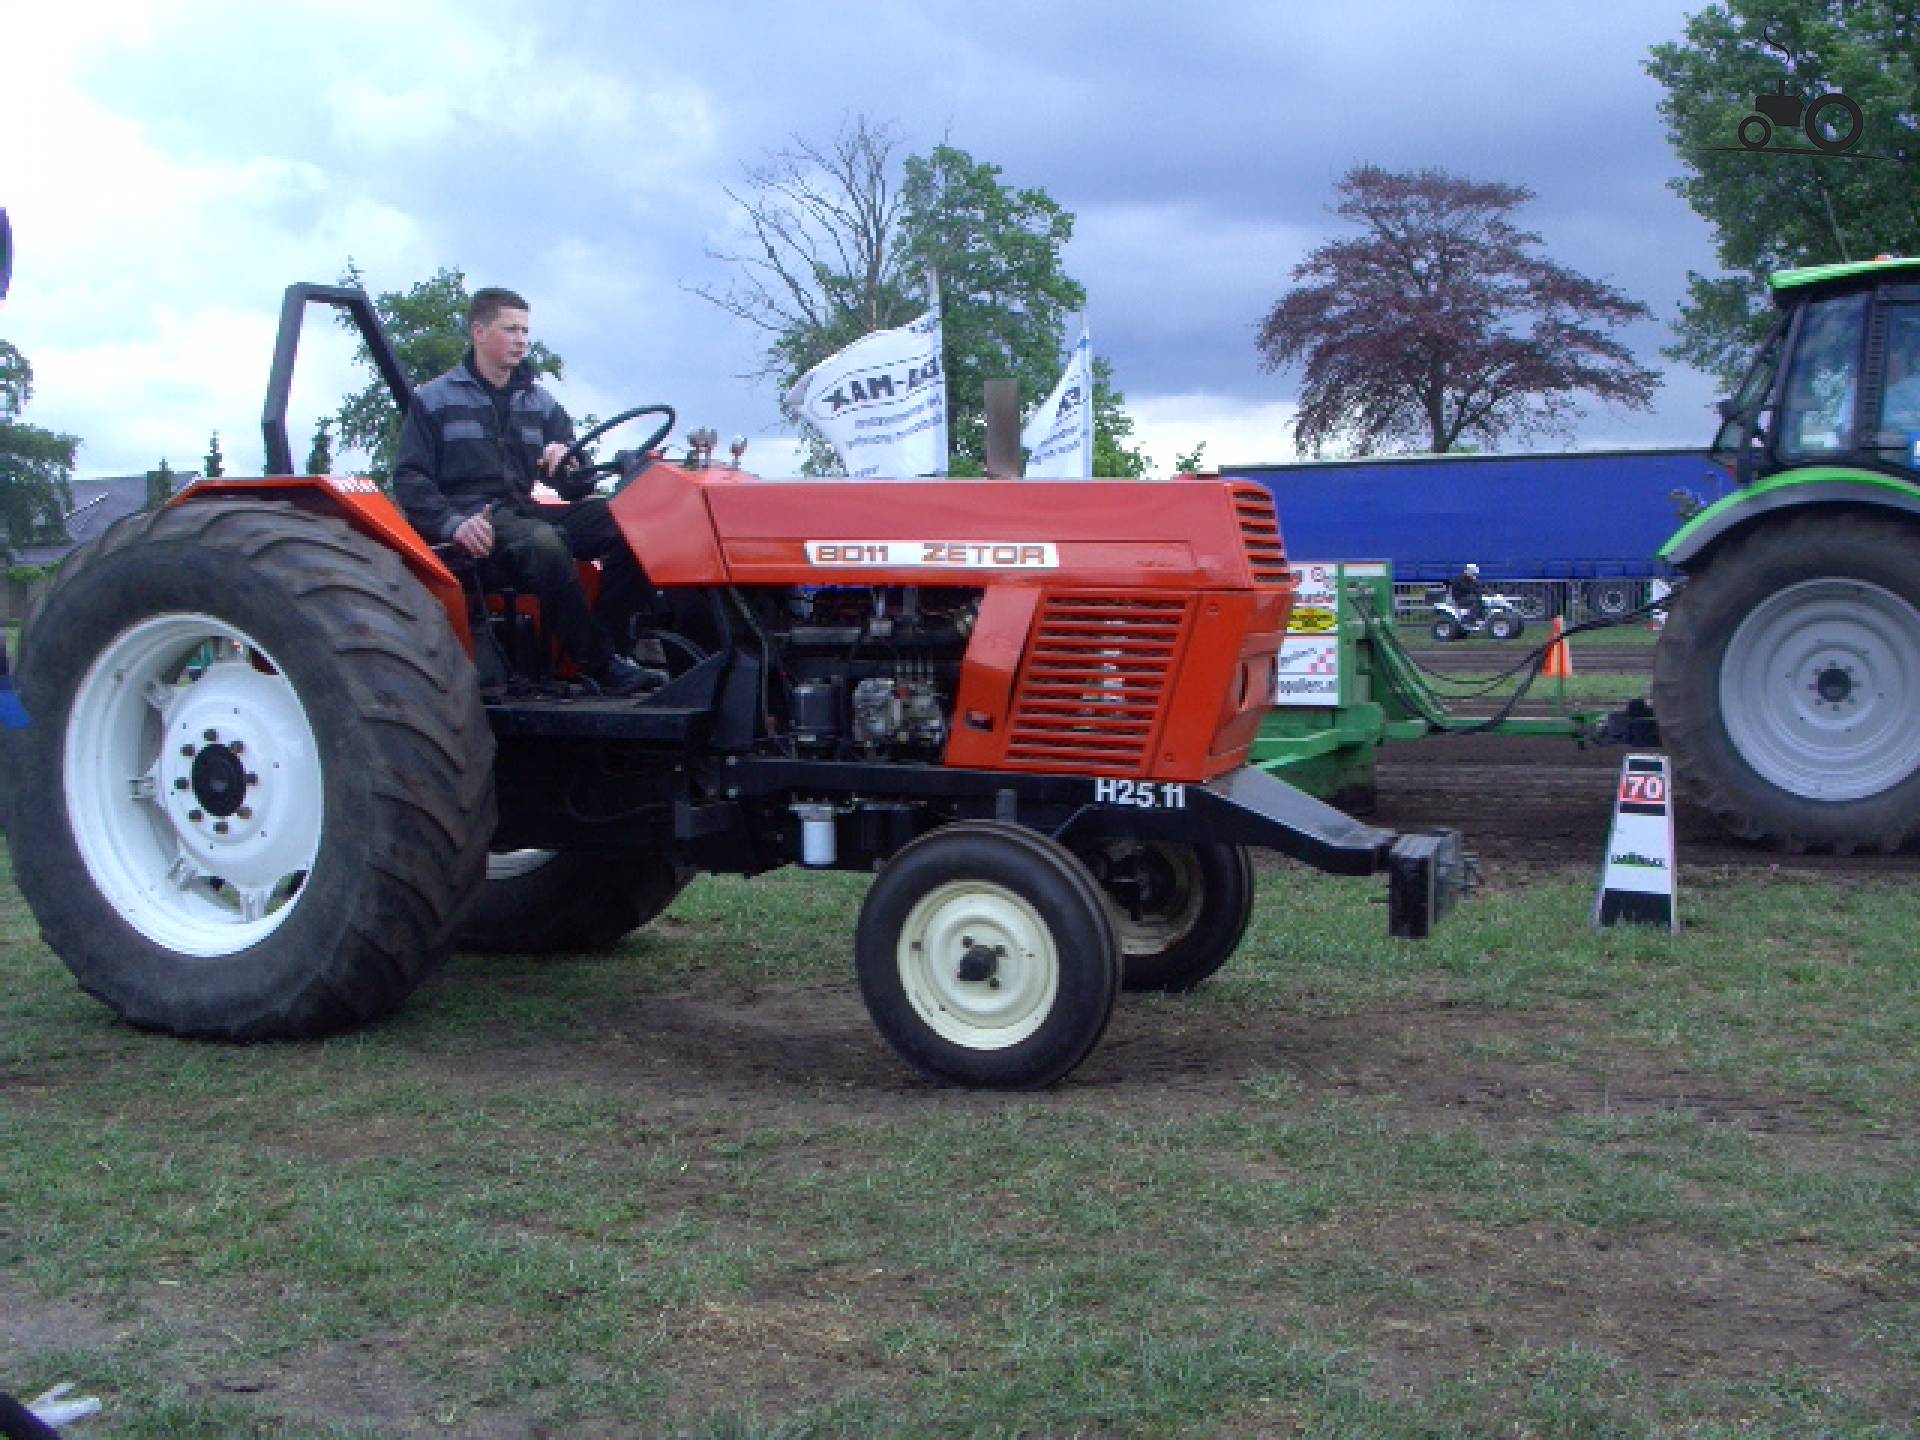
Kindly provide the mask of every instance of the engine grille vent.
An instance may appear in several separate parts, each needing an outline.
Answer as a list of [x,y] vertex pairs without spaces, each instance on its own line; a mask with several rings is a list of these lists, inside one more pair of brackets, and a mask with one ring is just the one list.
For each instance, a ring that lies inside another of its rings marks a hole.
[[1045,599],[1017,688],[1007,755],[1008,763],[1064,772],[1122,774],[1143,770],[1151,755],[1190,602],[1186,599],[1091,595],[1050,595]]
[[1288,583],[1290,570],[1285,558],[1272,496],[1265,488],[1257,485],[1235,485],[1233,489],[1236,511],[1247,557],[1256,583],[1282,585]]

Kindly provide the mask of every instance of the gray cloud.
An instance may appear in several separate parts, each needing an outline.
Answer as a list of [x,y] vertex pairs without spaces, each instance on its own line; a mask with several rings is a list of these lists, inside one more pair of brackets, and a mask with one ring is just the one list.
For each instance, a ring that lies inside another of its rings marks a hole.
[[[731,218],[721,187],[794,132],[824,139],[852,112],[895,121],[910,151],[946,140],[1001,166],[1009,183],[1042,187],[1079,217],[1068,265],[1087,287],[1095,339],[1132,399],[1196,395],[1255,408],[1291,398],[1292,382],[1257,370],[1251,330],[1306,250],[1332,232],[1331,185],[1353,163],[1436,167],[1528,185],[1539,197],[1525,217],[1563,262],[1607,278],[1671,319],[1688,269],[1712,269],[1709,235],[1665,184],[1678,171],[1653,110],[1659,92],[1641,70],[1649,45],[1680,33],[1684,11],[1670,4],[1369,4],[1356,6],[944,3],[898,8],[586,4],[546,11],[485,1],[446,7],[184,5],[169,23],[67,45],[67,84],[50,101],[111,122],[185,177],[179,210],[125,213],[125,237],[96,237],[82,272],[39,247],[63,195],[48,166],[14,214],[23,260],[0,329],[42,367],[40,421],[85,435],[84,469],[144,467],[158,439],[178,466],[220,427],[238,467],[258,463],[253,435],[268,353],[172,353],[173,394],[136,383],[166,316],[184,343],[236,331],[192,323],[195,312],[247,313],[269,332],[280,284],[333,277],[351,252],[377,288],[402,288],[446,263],[530,294],[539,331],[566,357],[576,410],[667,399],[691,422],[768,437],[778,429],[773,393],[739,379],[756,364],[755,335],[689,292],[725,278],[705,251]],[[1707,382],[1676,372],[1651,417],[1594,416],[1582,442],[1705,443]],[[92,394],[76,367],[118,344],[129,391],[109,402]],[[71,186],[113,184],[111,152],[92,147],[75,154]],[[1630,337],[1654,363],[1665,326],[1646,325]]]

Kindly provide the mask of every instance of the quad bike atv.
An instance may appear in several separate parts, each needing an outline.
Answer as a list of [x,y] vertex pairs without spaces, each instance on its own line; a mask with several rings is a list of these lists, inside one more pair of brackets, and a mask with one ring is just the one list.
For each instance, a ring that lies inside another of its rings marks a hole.
[[1526,629],[1519,604],[1511,597],[1497,593],[1487,593],[1482,598],[1482,606],[1477,614],[1471,614],[1452,600],[1443,586],[1429,592],[1433,614],[1428,631],[1434,640],[1445,643],[1481,635],[1497,641],[1517,639]]
[[1655,652],[1652,698],[1661,737],[1674,755],[1678,779],[1736,835],[1792,849],[1895,849],[1920,835],[1920,412],[1904,408],[1898,383],[1910,367],[1920,374],[1920,259],[1886,260],[1780,272],[1770,279],[1781,313],[1736,396],[1725,402],[1714,454],[1733,470],[1740,488],[1690,521],[1664,547],[1660,556],[1687,573]]
[[[1122,986],[1181,991],[1208,977],[1239,945],[1253,902],[1249,847],[1267,846],[1331,873],[1388,875],[1391,931],[1422,936],[1461,892],[1467,867],[1456,833],[1400,836],[1364,825],[1243,764],[1270,698],[1294,588],[1267,493],[1229,483],[761,482],[734,470],[667,462],[651,441],[599,467],[618,476],[609,506],[657,592],[647,622],[666,643],[671,682],[642,700],[597,698],[556,670],[524,598],[472,594],[369,480],[293,477],[283,419],[300,321],[309,299],[349,309],[401,401],[406,383],[363,293],[300,285],[288,292],[266,413],[270,479],[204,481],[161,510],[127,519],[68,559],[27,618],[17,677],[31,725],[8,733],[6,816],[17,880],[50,944],[88,990],[132,1023],[180,1035],[244,1040],[319,1035],[391,1012],[454,942],[601,944],[650,919],[696,871],[750,874],[789,864],[878,871],[857,924],[854,963],[871,1016],[904,1058],[937,1080],[987,1086],[1044,1086],[1069,1072],[1098,1041]],[[483,679],[474,661],[501,648],[536,671]]]

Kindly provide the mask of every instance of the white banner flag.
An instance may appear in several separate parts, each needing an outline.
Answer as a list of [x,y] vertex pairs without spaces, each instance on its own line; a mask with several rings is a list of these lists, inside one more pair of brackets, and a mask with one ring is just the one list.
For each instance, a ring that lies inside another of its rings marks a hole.
[[1055,390],[1022,430],[1021,443],[1030,451],[1024,474],[1029,479],[1081,479],[1093,476],[1093,380],[1090,338],[1085,326]]
[[905,327],[871,333],[814,367],[797,381],[786,397],[787,406],[813,426],[833,445],[850,477],[945,475],[948,455],[946,395],[941,356],[941,319],[938,304]]

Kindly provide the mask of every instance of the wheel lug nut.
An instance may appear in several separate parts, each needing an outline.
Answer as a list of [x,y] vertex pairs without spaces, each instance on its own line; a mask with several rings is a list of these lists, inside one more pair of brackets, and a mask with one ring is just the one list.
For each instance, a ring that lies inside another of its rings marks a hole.
[[178,777],[174,782],[174,789],[183,791],[189,788],[189,781],[184,777]]
[[252,819],[252,812],[250,807],[242,806],[236,810],[237,818],[244,821]]
[[191,743],[180,746],[180,752],[183,757],[191,757],[195,755],[196,749]]
[[244,753],[245,746],[241,740],[235,739],[229,743],[229,748],[235,755]]
[[218,739],[218,735],[216,730],[210,728],[203,731],[203,739],[208,743],[216,743]]
[[204,819],[204,812],[198,809],[189,810],[188,819],[194,823],[198,823]]
[[225,820],[215,821],[213,828],[216,834],[228,834],[229,826]]
[[252,772],[247,772],[245,779],[247,785],[252,786],[259,784],[259,778],[257,774]]

